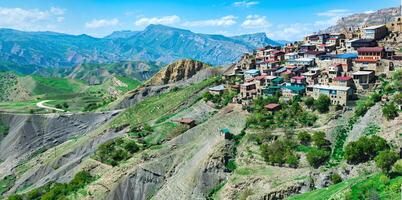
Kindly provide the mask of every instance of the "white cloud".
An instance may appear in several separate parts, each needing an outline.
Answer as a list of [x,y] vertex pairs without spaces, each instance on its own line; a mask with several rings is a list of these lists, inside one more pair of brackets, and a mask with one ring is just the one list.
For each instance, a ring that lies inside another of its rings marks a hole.
[[57,7],[51,7],[50,12],[54,14],[55,15],[64,15],[65,13],[65,9],[64,9]]
[[233,5],[237,7],[249,7],[254,6],[259,4],[259,2],[257,1],[237,1],[239,2],[234,2]]
[[233,25],[237,23],[236,19],[238,18],[232,15],[228,15],[220,18],[214,19],[205,20],[191,21],[185,22],[181,25],[187,27],[197,27],[214,26],[229,26]]
[[166,16],[159,18],[155,17],[151,18],[143,17],[137,20],[136,20],[134,24],[137,26],[146,26],[152,24],[158,24],[169,25],[177,23],[180,21],[180,17],[176,15],[171,15],[173,16]]
[[272,37],[276,39],[291,40],[298,40],[302,39],[305,35],[312,33],[314,29],[312,24],[304,23],[295,23],[293,24],[286,24],[278,25],[274,32],[271,33]]
[[371,14],[376,12],[372,10],[367,10],[369,11],[365,11],[364,14]]
[[57,17],[56,21],[59,22],[63,22],[65,18],[63,17]]
[[246,17],[246,20],[240,25],[244,28],[256,29],[261,28],[266,28],[270,26],[270,24],[266,18],[266,16],[254,15],[250,15]]
[[318,13],[317,12],[317,16],[326,17],[325,19],[319,20],[315,22],[315,26],[321,27],[325,28],[329,26],[334,25],[343,17],[350,15],[351,13],[349,10],[345,9],[332,9],[334,10],[329,10],[324,12]]
[[31,9],[15,8],[0,7],[0,27],[4,27],[17,29],[24,30],[46,30],[47,27],[56,27],[55,23],[59,22],[59,18],[64,16],[65,10],[57,7],[52,7],[48,10]]
[[95,19],[91,21],[86,23],[85,26],[88,28],[99,28],[106,27],[115,26],[119,24],[119,20],[116,18],[112,18],[114,19]]

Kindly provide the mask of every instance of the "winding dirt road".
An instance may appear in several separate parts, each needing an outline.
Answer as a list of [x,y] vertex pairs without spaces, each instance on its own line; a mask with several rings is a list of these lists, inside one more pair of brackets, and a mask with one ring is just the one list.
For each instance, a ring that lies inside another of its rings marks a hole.
[[46,103],[51,101],[53,100],[43,100],[45,101],[38,102],[36,105],[37,107],[46,109],[51,110],[59,111],[60,112],[65,112],[65,110],[60,109],[44,105],[44,103]]

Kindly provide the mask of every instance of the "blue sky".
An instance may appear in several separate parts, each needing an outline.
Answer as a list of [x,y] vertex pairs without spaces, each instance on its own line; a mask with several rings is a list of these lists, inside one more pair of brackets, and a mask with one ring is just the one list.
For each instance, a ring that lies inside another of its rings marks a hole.
[[201,0],[145,0],[141,1],[137,0],[0,0],[0,27],[31,31],[54,31],[72,34],[87,34],[97,37],[101,37],[109,34],[114,31],[123,30],[141,30],[150,24],[164,24],[170,26],[187,29],[197,33],[220,34],[229,36],[257,32],[266,32],[268,36],[274,39],[296,40],[301,38],[305,35],[332,25],[341,17],[355,13],[370,12],[383,8],[399,6],[401,0]]

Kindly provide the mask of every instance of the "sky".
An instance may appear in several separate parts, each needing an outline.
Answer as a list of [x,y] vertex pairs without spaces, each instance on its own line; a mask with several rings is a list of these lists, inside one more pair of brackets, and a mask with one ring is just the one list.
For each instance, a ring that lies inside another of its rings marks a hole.
[[220,34],[228,36],[260,32],[265,32],[270,38],[278,40],[299,40],[305,35],[325,28],[334,24],[340,18],[354,13],[371,12],[383,8],[400,6],[402,0],[141,0],[15,0],[0,0],[0,28],[10,28],[27,31],[52,31],[73,34],[86,34],[96,37],[103,37],[110,34],[114,31],[127,30],[143,30],[148,24],[161,24],[190,30],[197,33],[214,34]]

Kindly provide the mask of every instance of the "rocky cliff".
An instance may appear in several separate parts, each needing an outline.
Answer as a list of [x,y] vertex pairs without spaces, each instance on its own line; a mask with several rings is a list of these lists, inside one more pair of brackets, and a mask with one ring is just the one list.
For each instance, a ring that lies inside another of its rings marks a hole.
[[202,70],[206,70],[210,68],[210,66],[204,63],[198,61],[186,59],[184,60],[180,60],[172,63],[164,68],[152,77],[147,83],[150,85],[163,85],[177,82],[186,80],[192,77]]
[[395,8],[391,8],[381,9],[377,11],[373,12],[359,13],[344,17],[339,20],[336,24],[336,25],[330,27],[323,31],[324,32],[340,32],[347,28],[355,29],[364,26],[376,25],[380,24],[384,24],[392,21],[397,17],[401,15],[399,7],[393,7]]

